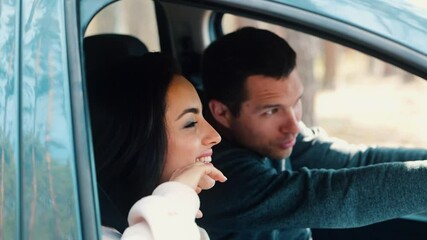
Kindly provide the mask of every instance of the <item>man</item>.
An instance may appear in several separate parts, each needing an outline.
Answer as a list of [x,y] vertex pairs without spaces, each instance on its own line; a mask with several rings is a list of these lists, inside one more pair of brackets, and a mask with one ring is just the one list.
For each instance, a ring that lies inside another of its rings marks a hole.
[[202,67],[204,86],[212,123],[223,137],[223,141],[214,149],[213,164],[223,172],[228,179],[226,183],[217,185],[212,191],[201,193],[202,211],[205,215],[198,223],[208,231],[211,239],[263,239],[280,239],[295,240],[311,238],[310,228],[342,228],[361,226],[427,210],[427,161],[408,161],[427,158],[427,150],[415,149],[372,148],[355,146],[330,138],[321,129],[310,129],[301,124],[301,96],[304,90],[295,67],[296,55],[287,42],[269,31],[252,28],[244,28],[227,35],[210,45],[204,53]]

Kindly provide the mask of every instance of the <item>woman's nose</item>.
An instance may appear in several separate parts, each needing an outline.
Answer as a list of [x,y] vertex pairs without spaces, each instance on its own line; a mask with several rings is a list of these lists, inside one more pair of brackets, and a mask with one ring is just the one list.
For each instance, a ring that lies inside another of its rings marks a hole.
[[213,146],[217,144],[221,141],[221,137],[217,131],[205,120],[205,128],[206,134],[203,139],[203,144]]

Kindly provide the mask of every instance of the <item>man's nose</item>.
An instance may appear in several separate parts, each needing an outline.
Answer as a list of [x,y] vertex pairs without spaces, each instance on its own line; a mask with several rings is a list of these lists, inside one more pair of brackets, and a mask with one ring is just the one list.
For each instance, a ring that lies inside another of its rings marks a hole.
[[283,133],[288,133],[297,134],[299,131],[299,120],[296,115],[295,111],[291,110],[285,113],[283,117],[282,123],[280,127],[280,131]]

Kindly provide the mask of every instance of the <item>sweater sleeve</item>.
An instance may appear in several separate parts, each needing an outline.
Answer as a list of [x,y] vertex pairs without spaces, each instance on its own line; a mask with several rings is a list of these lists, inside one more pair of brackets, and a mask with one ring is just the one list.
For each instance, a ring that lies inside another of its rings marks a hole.
[[402,216],[427,210],[427,161],[399,162],[384,163],[361,167],[335,170],[327,169],[314,169],[302,168],[296,171],[278,171],[259,157],[244,150],[233,150],[223,153],[214,160],[214,164],[228,177],[228,181],[200,194],[204,216],[199,223],[208,229],[214,231],[220,231],[225,228],[231,231],[244,231],[248,229],[262,231],[284,228],[338,228],[357,227]]
[[323,168],[334,169],[354,167],[365,166],[378,163],[391,162],[400,162],[427,159],[427,149],[411,148],[393,148],[358,145],[350,144],[342,140],[328,136],[326,132],[321,128],[308,128],[302,123],[300,123],[300,133],[297,138],[297,142],[294,148],[290,159],[293,169],[297,169],[303,167],[312,168]]
[[121,238],[122,240],[145,239],[161,240],[178,239],[209,239],[205,231],[197,226],[195,222],[195,217],[200,205],[198,196],[194,190],[183,184],[176,182],[167,182],[158,186],[154,191],[152,195],[143,198],[134,204],[129,213],[128,217],[129,227],[126,229]]

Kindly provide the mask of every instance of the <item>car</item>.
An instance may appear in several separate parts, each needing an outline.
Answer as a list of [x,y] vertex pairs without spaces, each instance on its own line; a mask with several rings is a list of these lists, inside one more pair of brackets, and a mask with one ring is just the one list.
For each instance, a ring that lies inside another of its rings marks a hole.
[[[409,141],[389,143],[425,147],[426,118],[425,97],[427,73],[427,5],[421,1],[404,1],[352,0],[336,1],[254,0],[250,1],[232,0],[132,0],[78,0],[74,1],[54,0],[39,1],[31,0],[17,1],[8,0],[0,2],[0,120],[1,158],[0,169],[0,239],[100,239],[100,201],[102,197],[98,195],[91,138],[86,77],[88,70],[105,60],[119,59],[124,54],[142,54],[146,51],[163,51],[173,54],[180,63],[184,74],[202,91],[199,62],[202,53],[208,44],[223,34],[245,25],[252,25],[285,32],[290,39],[293,35],[297,51],[311,49],[300,54],[320,56],[321,44],[312,42],[314,48],[309,48],[311,38],[338,45],[347,58],[357,58],[354,50],[382,60],[398,68],[396,81],[382,76],[382,83],[407,83],[404,88],[399,85],[380,85],[384,90],[373,90],[375,75],[365,80],[364,88],[350,88],[364,98],[371,89],[375,98],[381,92],[391,92],[378,98],[385,98],[385,103],[372,112],[383,110],[388,103],[396,107],[395,100],[405,109],[412,108],[402,123],[416,129],[400,128],[400,121],[389,127],[386,123],[400,115],[395,109],[375,115],[382,118],[373,126],[368,126],[369,136],[381,136],[390,130],[399,128],[398,135]],[[427,214],[417,214],[356,229],[313,229],[314,239],[406,239],[414,236],[427,239]],[[305,73],[325,75],[324,60],[314,58],[299,65],[307,88],[313,91],[312,99],[307,99],[306,122],[316,123],[316,107],[325,106],[313,101],[319,82]],[[368,116],[356,111],[355,117],[344,108],[338,112],[340,121],[346,117],[371,123],[375,120],[365,120]],[[350,84],[344,80],[347,87],[317,95],[326,101],[331,95],[349,94]],[[108,43],[99,44],[100,39],[118,39],[117,44],[127,49],[125,53],[118,50]],[[406,85],[416,85],[403,100],[396,95],[406,91]],[[317,115],[319,124],[328,125],[329,121],[338,121]],[[136,40],[144,49],[131,49]],[[90,60],[89,51],[102,57]],[[373,140],[378,144],[388,143],[381,138]],[[378,61],[364,60],[369,67]],[[364,110],[376,107],[366,105],[359,108]],[[349,69],[362,67],[353,63]],[[90,39],[98,39],[91,46]],[[347,121],[342,128],[350,128]]]

